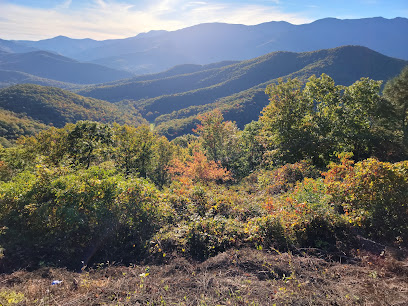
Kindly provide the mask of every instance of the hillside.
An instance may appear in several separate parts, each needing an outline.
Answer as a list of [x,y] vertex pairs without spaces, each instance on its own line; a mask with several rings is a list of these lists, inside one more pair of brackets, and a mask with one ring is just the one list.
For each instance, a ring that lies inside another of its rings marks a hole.
[[[346,46],[337,48],[312,52],[297,53],[289,52],[274,52],[251,60],[243,61],[220,67],[188,73],[182,70],[181,74],[168,76],[164,73],[164,78],[157,78],[162,74],[147,76],[142,80],[132,79],[119,83],[91,87],[78,91],[83,95],[115,102],[123,101],[119,105],[134,105],[150,121],[155,121],[158,129],[169,137],[189,132],[194,125],[194,115],[216,108],[222,108],[226,118],[237,122],[240,127],[251,121],[256,120],[261,109],[267,104],[268,100],[263,91],[268,84],[275,81],[280,77],[297,77],[304,81],[312,75],[329,74],[338,84],[349,85],[362,77],[368,77],[378,80],[387,80],[399,73],[408,62],[388,57],[364,47],[356,46]],[[159,126],[173,119],[182,120],[163,126]],[[180,130],[180,125],[185,127]]]
[[61,89],[36,85],[27,84],[25,85],[17,85],[0,90],[0,108],[19,114],[24,114],[44,124],[58,127],[62,127],[67,123],[73,123],[79,120],[89,120],[103,122],[117,122],[123,124],[139,125],[146,122],[137,111],[129,109],[125,112],[119,110],[117,106],[113,105],[108,102],[84,97]]
[[0,70],[4,70],[27,73],[38,77],[45,78],[57,81],[80,84],[89,84],[107,82],[125,78],[129,78],[133,75],[127,72],[105,67],[99,65],[88,63],[82,63],[67,57],[44,51],[35,51],[26,53],[0,53]]
[[42,130],[43,130],[49,127],[45,125],[28,117],[23,114],[17,114],[0,108],[0,145],[4,147],[8,147],[12,145],[16,139],[17,139],[21,136],[31,136],[36,134]]
[[378,17],[359,19],[344,19],[326,18],[307,24],[295,25],[285,22],[268,22],[253,26],[235,24],[213,23],[201,24],[175,31],[155,31],[124,39],[98,41],[73,39],[61,37],[36,42],[20,41],[19,43],[28,47],[48,50],[72,57],[81,61],[89,61],[122,70],[128,70],[138,74],[142,74],[158,72],[180,64],[205,64],[227,60],[246,60],[276,51],[304,52],[338,47],[345,45],[361,45],[392,57],[408,59],[408,42],[404,34],[408,32],[408,19],[404,18],[387,19]]
[[49,86],[56,87],[64,89],[68,89],[79,88],[83,85],[57,81],[40,77],[30,74],[23,72],[18,71],[0,70],[0,87],[6,87],[19,84],[27,84],[27,83],[40,85],[45,86]]
[[[234,77],[237,70],[243,70],[239,67],[234,66],[229,69],[224,67],[218,68],[213,68],[209,65],[204,66],[194,65],[177,66],[165,72],[156,74],[141,76],[107,85],[103,84],[90,87],[79,90],[78,93],[82,95],[103,99],[112,102],[117,102],[126,99],[136,100],[161,96],[167,94],[173,94],[192,90],[210,86],[226,81]],[[230,65],[226,64],[228,68]]]

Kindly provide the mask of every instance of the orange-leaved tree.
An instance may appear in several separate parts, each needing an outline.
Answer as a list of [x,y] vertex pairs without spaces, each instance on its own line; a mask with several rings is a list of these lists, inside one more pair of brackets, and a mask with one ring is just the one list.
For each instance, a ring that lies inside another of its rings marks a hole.
[[226,181],[231,179],[231,175],[229,171],[224,168],[218,163],[212,160],[208,160],[206,155],[202,152],[198,151],[194,151],[192,156],[183,161],[177,158],[173,160],[172,165],[168,167],[168,171],[172,177],[180,181],[187,182],[209,182]]

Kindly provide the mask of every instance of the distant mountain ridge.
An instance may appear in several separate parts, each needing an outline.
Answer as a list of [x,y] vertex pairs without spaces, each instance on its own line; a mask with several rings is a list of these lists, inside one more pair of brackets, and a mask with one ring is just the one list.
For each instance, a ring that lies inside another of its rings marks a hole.
[[38,50],[37,48],[28,46],[23,42],[19,42],[11,41],[0,39],[0,54],[9,53],[20,53],[36,51]]
[[0,70],[0,88],[11,86],[19,84],[33,84],[45,86],[49,86],[56,87],[64,89],[71,89],[75,88],[77,89],[81,87],[81,85],[72,83],[64,82],[57,81],[45,78],[40,77],[30,74],[24,72],[16,71],[4,70]]
[[308,24],[296,25],[285,22],[269,22],[253,26],[218,23],[201,24],[174,31],[155,31],[124,39],[98,41],[87,39],[71,39],[64,37],[59,37],[35,42],[31,41],[17,41],[13,42],[31,48],[44,49],[72,57],[78,60],[92,62],[117,69],[130,71],[137,74],[153,73],[165,70],[180,64],[206,64],[228,60],[244,60],[260,56],[264,54],[276,51],[283,51],[302,52],[339,47],[345,45],[359,45],[367,47],[385,55],[408,60],[408,19],[404,18],[387,19],[379,17],[371,18],[342,20],[333,18],[322,19]]
[[[46,51],[33,51],[25,53],[16,53],[0,52],[0,70],[5,71],[23,73],[29,74],[44,79],[50,79],[49,84],[45,81],[42,85],[52,85],[52,80],[54,81],[78,84],[91,84],[108,82],[133,76],[131,73],[110,68],[90,63],[82,63],[67,57]],[[13,85],[13,81],[11,78],[8,83]],[[3,79],[2,82],[7,83],[7,79]],[[3,71],[3,76],[6,74]]]

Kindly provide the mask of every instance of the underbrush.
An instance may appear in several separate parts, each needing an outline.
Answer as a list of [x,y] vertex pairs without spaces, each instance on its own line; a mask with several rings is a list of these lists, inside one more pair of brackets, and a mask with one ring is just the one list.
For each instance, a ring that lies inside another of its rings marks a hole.
[[35,269],[42,266],[66,267],[76,270],[100,262],[115,261],[123,264],[149,262],[165,262],[170,258],[183,257],[201,261],[231,249],[251,248],[261,250],[295,251],[304,248],[313,248],[337,258],[348,256],[355,247],[358,234],[400,249],[406,246],[407,220],[408,164],[404,162],[392,164],[370,159],[355,164],[345,157],[340,164],[332,164],[328,172],[322,177],[306,163],[288,164],[281,168],[253,173],[256,179],[238,184],[222,184],[210,180],[200,181],[191,176],[182,176],[173,180],[171,184],[160,189],[147,180],[131,176],[125,177],[114,169],[98,167],[76,170],[70,168],[37,166],[35,172],[23,172],[14,176],[11,180],[0,184],[1,203],[1,245],[4,249],[0,267],[5,271],[21,268]]

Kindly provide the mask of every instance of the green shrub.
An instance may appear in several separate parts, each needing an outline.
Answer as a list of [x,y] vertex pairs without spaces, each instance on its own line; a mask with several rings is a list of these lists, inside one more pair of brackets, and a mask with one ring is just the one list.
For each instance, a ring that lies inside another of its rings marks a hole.
[[167,254],[175,251],[181,254],[185,254],[195,259],[202,260],[222,252],[231,247],[238,246],[243,243],[245,235],[244,224],[234,219],[229,219],[219,216],[206,218],[199,217],[189,222],[183,222],[175,226],[171,226],[164,228],[156,235],[152,241],[152,245],[151,252],[156,255]]
[[368,159],[355,164],[346,158],[342,158],[342,164],[332,164],[329,171],[325,174],[326,176],[325,182],[328,187],[328,192],[333,198],[334,203],[342,207],[352,223],[358,226],[365,228],[373,237],[408,243],[408,161],[395,163],[381,162],[376,159]]
[[144,179],[124,179],[113,172],[94,167],[74,172],[66,168],[51,169],[39,166],[36,173],[22,173],[9,182],[0,184],[1,203],[0,224],[7,228],[3,237],[6,258],[18,259],[29,264],[43,262],[50,264],[66,265],[72,267],[78,267],[83,260],[85,264],[94,261],[114,260],[134,261],[145,251],[147,241],[162,225],[163,220],[172,214],[167,205],[160,200],[158,190]]

